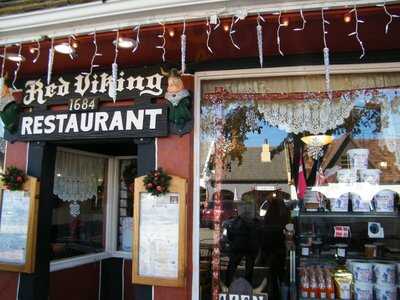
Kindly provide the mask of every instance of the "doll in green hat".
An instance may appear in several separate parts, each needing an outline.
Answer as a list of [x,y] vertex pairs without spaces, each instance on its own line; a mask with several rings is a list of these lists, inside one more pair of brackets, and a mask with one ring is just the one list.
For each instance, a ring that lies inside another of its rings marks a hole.
[[163,71],[163,75],[168,75],[168,84],[167,91],[164,98],[168,100],[169,110],[169,121],[175,125],[178,130],[183,130],[187,122],[191,121],[192,115],[190,108],[191,104],[191,97],[189,91],[185,89],[181,78],[180,73],[177,69],[172,69],[167,73]]

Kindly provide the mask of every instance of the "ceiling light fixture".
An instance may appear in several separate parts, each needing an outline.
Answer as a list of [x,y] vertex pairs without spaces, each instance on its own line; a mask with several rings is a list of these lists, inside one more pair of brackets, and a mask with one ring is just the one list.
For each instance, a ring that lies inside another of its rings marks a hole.
[[[136,43],[133,39],[121,37],[119,37],[118,40],[118,47],[121,48],[128,49],[133,48],[136,44]],[[113,42],[114,46],[116,42],[116,40],[115,39]]]
[[328,144],[332,143],[333,139],[333,136],[329,135],[308,135],[310,136],[305,136],[300,139],[306,144],[312,146],[317,146],[321,147]]
[[169,30],[169,35],[171,38],[174,37],[175,33],[175,31],[173,30]]
[[[25,57],[17,53],[7,52],[5,56],[6,59],[14,62],[23,62],[25,61]],[[4,57],[4,55],[0,55],[0,57]]]
[[68,42],[64,42],[59,44],[58,44],[54,46],[55,51],[57,51],[59,53],[69,55],[74,53],[75,51],[75,50]]

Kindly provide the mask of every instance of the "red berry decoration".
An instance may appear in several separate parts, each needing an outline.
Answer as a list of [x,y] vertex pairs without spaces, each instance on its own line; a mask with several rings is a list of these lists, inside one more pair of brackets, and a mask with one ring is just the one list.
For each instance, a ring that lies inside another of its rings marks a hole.
[[5,187],[10,190],[22,190],[24,184],[26,180],[26,176],[24,172],[24,171],[21,170],[14,166],[9,166],[11,167],[8,167],[4,173],[5,174],[1,174],[1,178]]
[[159,195],[167,193],[172,177],[165,173],[162,168],[158,169],[148,173],[145,177],[143,181],[144,181],[144,184],[147,191],[148,192],[155,196],[159,196]]

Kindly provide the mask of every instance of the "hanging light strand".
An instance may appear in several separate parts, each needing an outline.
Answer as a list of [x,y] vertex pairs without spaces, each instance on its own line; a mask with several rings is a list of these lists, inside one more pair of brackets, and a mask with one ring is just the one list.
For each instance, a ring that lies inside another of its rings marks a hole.
[[349,34],[348,36],[355,36],[355,37],[361,48],[362,53],[360,57],[361,60],[365,55],[365,48],[359,36],[359,24],[364,22],[363,20],[359,19],[358,14],[357,7],[355,4],[354,7],[352,10],[350,10],[349,14],[354,13],[355,19],[355,31]]
[[[71,45],[71,38],[75,40],[76,40],[76,37],[72,34],[73,35],[69,35],[68,38],[68,43],[69,47],[73,47]],[[73,52],[70,52],[69,55],[70,59],[72,60],[74,59]]]
[[140,42],[140,25],[138,25],[133,28],[133,31],[137,31],[135,42],[135,46],[133,50],[132,49],[132,53],[134,53],[138,50]]
[[395,14],[391,14],[388,10],[386,4],[386,0],[382,3],[384,4],[380,4],[376,5],[379,7],[383,7],[385,14],[389,17],[389,21],[387,23],[385,27],[385,33],[386,35],[389,31],[389,27],[391,23],[392,23],[394,18],[400,18],[400,16]]
[[[17,67],[14,72],[14,79],[13,77],[12,85],[15,90],[17,89],[15,85],[17,79],[18,73],[20,69],[22,62],[22,60],[21,60],[17,62]],[[20,42],[18,50],[18,57],[21,57],[22,48],[22,44]]]
[[90,75],[93,73],[93,69],[96,67],[99,67],[99,65],[94,64],[95,58],[98,56],[102,56],[102,54],[100,53],[98,53],[97,36],[96,30],[92,33],[93,37],[94,52],[91,59],[91,63],[89,72],[83,72],[82,74],[86,75]]
[[[5,45],[3,49],[2,65],[1,74],[1,78],[4,78],[5,68],[5,64],[7,52],[7,45]],[[1,97],[1,92],[0,95]]]
[[162,25],[163,30],[162,34],[158,35],[158,37],[162,40],[162,44],[157,46],[155,47],[162,50],[162,61],[165,62],[165,57],[166,51],[165,47],[166,43],[165,35],[166,31],[165,24],[160,22],[158,23],[161,25]]
[[229,33],[230,39],[234,47],[240,50],[240,48],[238,44],[236,43],[235,42],[233,38],[233,34],[237,33],[235,32],[237,31],[233,29],[234,25],[241,19],[238,17],[233,15],[232,17],[231,26],[230,24],[230,29]]
[[112,69],[111,96],[115,104],[116,101],[117,93],[117,86],[118,68],[117,61],[118,55],[119,49],[118,51],[119,34],[119,30],[117,30],[116,34],[115,49],[114,60],[112,65]]
[[36,55],[32,62],[35,63],[36,63],[39,58],[41,53],[40,54],[41,49],[40,47],[40,43],[38,39],[36,39],[36,42],[37,46],[34,50],[36,51]]
[[211,34],[212,30],[211,22],[209,21],[209,17],[206,17],[206,25],[207,27],[206,32],[207,36],[206,43],[207,48],[210,53],[214,53],[213,52],[209,44]]
[[282,13],[283,12],[279,11],[278,18],[278,22],[277,35],[277,39],[278,51],[281,56],[284,56],[284,54],[281,49],[281,43],[280,34],[280,30],[283,25],[281,22],[281,19]]
[[257,38],[258,50],[260,67],[262,68],[263,66],[263,35],[261,22],[265,22],[265,20],[258,12],[257,21],[256,31],[257,33]]
[[51,40],[51,45],[49,50],[48,61],[48,66],[47,79],[47,83],[49,86],[51,79],[52,73],[54,61],[54,37],[52,37]]
[[186,22],[184,19],[183,24],[183,28],[181,36],[181,74],[184,74],[186,70],[186,43],[187,39],[186,34]]
[[323,35],[323,39],[324,47],[323,51],[324,59],[325,79],[325,85],[326,91],[328,95],[329,100],[332,100],[332,93],[330,83],[330,66],[329,49],[327,45],[327,41],[326,36],[328,33],[326,26],[330,24],[330,22],[329,21],[325,19],[325,15],[324,12],[325,8],[321,8],[322,23]]
[[304,10],[300,9],[300,14],[302,21],[302,26],[300,27],[294,28],[293,31],[303,31],[305,28],[307,22],[304,16],[303,11]]

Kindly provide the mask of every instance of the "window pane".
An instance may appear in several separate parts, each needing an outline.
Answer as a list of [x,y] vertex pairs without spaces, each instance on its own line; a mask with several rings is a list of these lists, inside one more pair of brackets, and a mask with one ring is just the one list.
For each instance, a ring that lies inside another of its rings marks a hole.
[[105,236],[104,232],[106,200],[107,164],[106,159],[95,156],[62,150],[57,151],[53,193],[52,242],[52,259],[66,258],[81,255],[95,253],[104,251]]
[[137,175],[137,159],[120,159],[119,162],[119,231],[118,250],[125,251],[131,251],[132,244],[133,212],[133,200],[134,184],[134,180]]
[[[346,74],[331,76],[332,93],[326,93],[324,77],[320,75],[208,81],[202,86],[200,151],[200,298],[217,300],[220,293],[227,293],[232,282],[240,278],[246,280],[254,294],[268,294],[271,299],[279,299],[289,288],[289,250],[296,247],[288,223],[295,223],[299,250],[301,243],[310,247],[310,256],[319,255],[318,268],[302,273],[307,274],[330,268],[344,262],[335,255],[336,244],[345,243],[350,258],[366,260],[364,246],[378,242],[383,250],[378,257],[392,263],[399,262],[400,235],[400,222],[398,216],[398,206],[400,187],[400,74]],[[379,240],[368,233],[368,222],[378,222],[384,229],[384,238]],[[349,227],[351,232],[348,236],[338,234],[336,226]],[[303,257],[299,260],[301,268],[310,266],[310,261]],[[324,281],[329,281],[328,273],[324,273]],[[312,245],[320,245],[318,250],[312,249]]]

